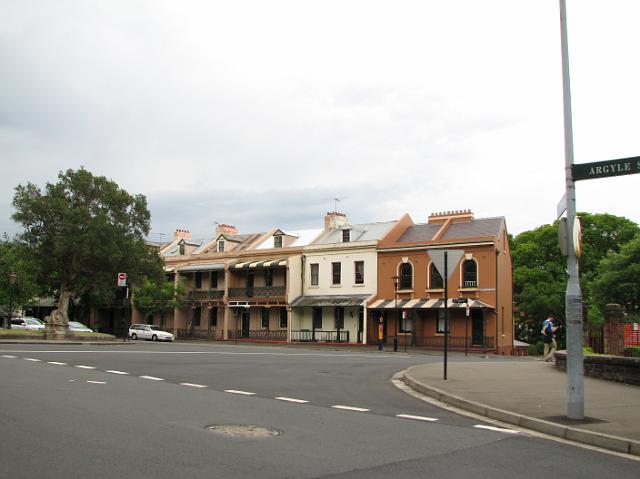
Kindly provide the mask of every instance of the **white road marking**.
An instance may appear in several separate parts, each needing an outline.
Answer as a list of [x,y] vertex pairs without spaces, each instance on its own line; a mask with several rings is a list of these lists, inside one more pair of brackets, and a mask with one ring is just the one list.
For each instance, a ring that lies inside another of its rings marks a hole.
[[304,404],[304,403],[308,403],[310,401],[300,399],[285,397],[275,397],[276,400],[279,400],[288,402]]
[[140,378],[157,381],[164,381],[164,379],[162,378],[150,376],[142,375],[144,376],[140,376]]
[[106,370],[107,373],[111,373],[121,375],[129,375],[130,373],[122,371],[114,370]]
[[366,412],[370,411],[370,409],[357,407],[340,405],[334,405],[330,407],[337,409],[359,412]]
[[31,358],[23,358],[24,360],[34,362],[39,362],[43,361],[41,359]]
[[77,365],[74,367],[82,369],[86,369],[91,370],[96,369],[96,367],[92,366],[81,365]]
[[49,364],[56,365],[67,365],[67,363],[61,362],[51,361],[46,362]]
[[86,381],[87,383],[94,384],[106,384],[106,382],[102,381],[93,381],[90,380]]
[[205,385],[190,383],[178,383],[181,385],[190,387],[201,388],[207,388],[207,386]]
[[224,390],[225,392],[233,394],[245,395],[250,396],[255,395],[255,393],[251,392],[243,391],[239,390],[227,389],[229,390]]
[[8,355],[2,355],[3,358],[7,358],[16,359],[17,357],[18,356]]
[[424,421],[429,422],[434,422],[439,420],[436,418],[420,416],[405,414],[397,414],[396,417],[408,419]]
[[475,428],[488,430],[506,433],[511,434],[519,434],[519,431],[514,430],[505,428],[495,427],[497,426],[479,425],[474,425],[473,427]]

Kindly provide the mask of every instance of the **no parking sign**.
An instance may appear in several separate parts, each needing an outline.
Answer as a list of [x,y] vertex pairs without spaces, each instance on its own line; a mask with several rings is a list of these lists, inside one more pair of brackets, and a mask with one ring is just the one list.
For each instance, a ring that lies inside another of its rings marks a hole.
[[117,283],[118,287],[125,287],[127,284],[127,274],[123,272],[117,274]]

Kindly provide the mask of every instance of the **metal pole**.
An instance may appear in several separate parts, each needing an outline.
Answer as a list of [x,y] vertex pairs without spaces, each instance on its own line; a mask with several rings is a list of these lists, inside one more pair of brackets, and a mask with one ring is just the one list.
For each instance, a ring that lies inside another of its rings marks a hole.
[[579,282],[578,261],[576,255],[573,235],[576,212],[575,184],[571,172],[574,154],[573,147],[572,119],[569,66],[566,9],[566,0],[560,0],[561,40],[562,57],[564,124],[565,154],[565,175],[567,210],[568,244],[567,269],[569,275],[565,298],[565,309],[567,333],[567,418],[580,420],[584,418],[584,392],[582,334],[582,295]]
[[398,340],[399,328],[400,314],[398,310],[398,284],[396,281],[395,286],[395,302],[396,324],[396,329],[394,337],[393,349],[394,353],[398,351]]
[[444,380],[447,380],[447,368],[448,350],[449,328],[449,322],[448,299],[448,284],[447,256],[447,252],[445,249],[444,254],[444,296],[445,318],[445,325],[444,348]]

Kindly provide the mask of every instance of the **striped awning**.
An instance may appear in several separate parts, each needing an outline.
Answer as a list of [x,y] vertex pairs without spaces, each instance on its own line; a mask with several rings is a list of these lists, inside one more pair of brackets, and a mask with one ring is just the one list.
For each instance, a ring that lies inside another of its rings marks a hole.
[[210,263],[208,264],[198,264],[178,267],[177,270],[179,272],[188,272],[209,271],[219,271],[224,270],[226,264],[222,263]]
[[261,268],[284,267],[287,265],[287,259],[280,259],[276,260],[263,261],[251,262],[242,262],[234,264],[231,268],[234,269],[244,269]]
[[340,307],[361,306],[365,300],[370,296],[368,295],[334,295],[332,296],[303,296],[295,300],[291,303],[291,307],[310,307],[314,306],[319,307]]
[[[390,300],[380,299],[368,306],[368,309],[397,309],[424,309],[444,308],[444,301],[440,299],[418,300],[420,299],[406,300],[397,300],[397,304],[395,300]],[[467,303],[461,303],[455,302],[451,297],[448,301],[448,307],[452,309],[461,309],[466,308],[468,304],[471,309],[494,309],[494,307],[475,299],[469,299]]]

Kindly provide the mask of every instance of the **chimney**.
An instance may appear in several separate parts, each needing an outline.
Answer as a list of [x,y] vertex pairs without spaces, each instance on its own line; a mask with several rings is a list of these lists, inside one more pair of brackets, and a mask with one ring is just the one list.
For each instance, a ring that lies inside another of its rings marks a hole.
[[449,220],[452,222],[468,221],[473,220],[474,216],[471,210],[458,210],[454,211],[450,211],[435,213],[431,213],[428,218],[428,224],[443,224]]
[[237,229],[235,226],[227,224],[217,224],[216,229],[216,236],[220,234],[230,235],[234,236],[237,235]]
[[179,238],[191,238],[192,236],[191,232],[189,230],[181,229],[176,229],[174,235],[174,240],[178,239]]
[[328,230],[333,230],[338,229],[342,226],[347,225],[347,218],[346,214],[335,211],[331,212],[327,212],[324,218],[324,228]]

